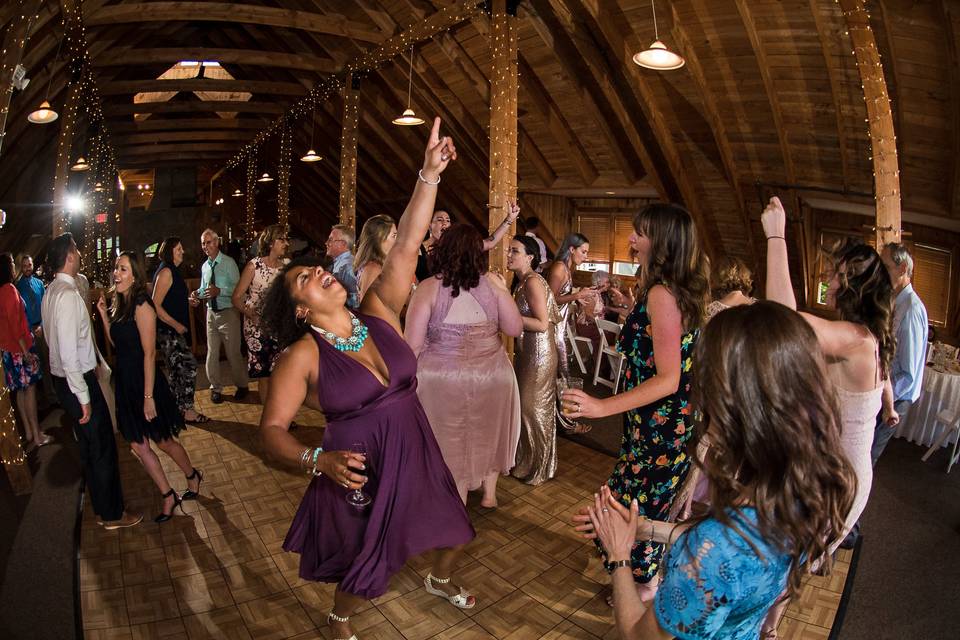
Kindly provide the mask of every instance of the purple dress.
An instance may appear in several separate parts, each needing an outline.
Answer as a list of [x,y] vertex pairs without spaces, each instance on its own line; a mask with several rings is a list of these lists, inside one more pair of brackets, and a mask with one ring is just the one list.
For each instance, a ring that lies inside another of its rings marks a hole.
[[360,511],[345,502],[348,490],[326,476],[315,477],[307,489],[284,542],[284,550],[301,553],[299,576],[308,580],[340,583],[340,590],[369,599],[385,594],[391,576],[403,567],[408,558],[436,548],[448,548],[468,543],[476,536],[417,396],[416,358],[401,336],[384,320],[358,313],[386,364],[390,380],[385,388],[364,365],[336,349],[316,333],[312,333],[320,350],[318,396],[328,422],[322,444],[325,451],[349,450],[354,442],[366,444],[369,479],[364,489],[373,499],[372,504]]

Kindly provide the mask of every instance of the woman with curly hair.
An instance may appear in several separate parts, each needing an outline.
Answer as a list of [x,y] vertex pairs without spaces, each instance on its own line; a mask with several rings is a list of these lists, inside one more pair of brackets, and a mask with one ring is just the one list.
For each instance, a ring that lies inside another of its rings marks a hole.
[[751,271],[743,260],[733,257],[726,257],[718,265],[713,274],[712,293],[713,301],[706,307],[706,321],[721,311],[731,307],[755,303],[756,299],[750,296],[753,286],[753,276]]
[[[829,542],[841,535],[856,488],[856,477],[840,446],[840,415],[817,336],[797,314],[778,304],[764,301],[720,312],[703,330],[696,348],[697,373],[692,392],[701,414],[700,433],[712,442],[706,459],[696,461],[710,481],[710,511],[686,523],[674,525],[641,516],[644,505],[635,499],[626,504],[605,485],[593,503],[574,518],[578,531],[600,543],[607,556],[614,587],[615,617],[620,636],[624,640],[658,640],[670,638],[729,640],[758,639],[764,614],[782,593],[798,593],[803,577],[817,564],[824,572],[830,567]],[[628,569],[637,548],[649,548],[655,543],[673,544],[663,561],[663,581],[651,605],[640,598]]]
[[[424,583],[426,590],[465,610],[474,607],[477,600],[453,583],[450,576],[460,548],[474,538],[474,531],[416,394],[416,358],[402,338],[399,315],[408,298],[420,243],[428,226],[442,172],[457,155],[452,139],[439,137],[440,119],[434,121],[412,197],[398,224],[398,239],[386,258],[380,275],[368,290],[356,313],[346,308],[347,291],[315,258],[300,258],[287,265],[266,294],[265,320],[285,350],[278,360],[260,425],[264,450],[272,457],[313,475],[284,543],[284,549],[301,554],[299,576],[306,580],[338,583],[329,620],[332,638],[353,638],[349,617],[368,600],[386,593],[390,579],[412,557],[432,549],[440,550]],[[324,412],[327,422],[321,447],[305,447],[288,429],[303,402]]]
[[358,299],[362,301],[363,296],[382,271],[384,261],[397,239],[397,228],[395,222],[390,216],[383,214],[371,216],[363,225],[359,239],[353,265],[358,284]]
[[411,300],[406,319],[405,338],[418,357],[418,393],[464,504],[468,491],[483,488],[482,507],[495,507],[498,475],[509,473],[514,464],[520,429],[520,406],[517,380],[502,344],[500,331],[517,338],[523,331],[523,320],[500,274],[487,273],[488,259],[480,233],[473,226],[458,224],[446,230],[430,254],[432,270],[436,275],[420,283]]
[[[599,418],[624,412],[624,429],[620,453],[608,483],[613,495],[625,505],[636,499],[645,518],[665,520],[690,467],[686,448],[694,433],[693,413],[690,401],[692,355],[703,321],[709,283],[709,265],[701,247],[692,217],[686,209],[674,204],[651,204],[635,215],[629,242],[639,264],[637,301],[623,326],[617,349],[626,356],[625,384],[621,393],[602,399],[592,397],[580,390],[565,390],[562,400],[573,417]],[[657,570],[664,547],[661,543],[636,546],[631,554],[634,578],[647,599],[657,586]]]

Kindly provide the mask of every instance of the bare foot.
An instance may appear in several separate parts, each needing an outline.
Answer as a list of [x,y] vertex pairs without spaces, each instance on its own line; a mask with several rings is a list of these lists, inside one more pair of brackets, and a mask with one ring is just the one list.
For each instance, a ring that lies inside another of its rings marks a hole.
[[334,640],[348,640],[353,636],[353,632],[349,622],[340,623],[330,619],[328,620]]

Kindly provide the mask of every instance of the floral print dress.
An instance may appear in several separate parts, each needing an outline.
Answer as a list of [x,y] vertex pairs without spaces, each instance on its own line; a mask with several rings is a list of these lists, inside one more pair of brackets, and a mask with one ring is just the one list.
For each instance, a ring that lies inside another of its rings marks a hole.
[[248,374],[250,378],[270,377],[273,365],[280,353],[279,345],[273,337],[264,332],[260,317],[262,313],[263,299],[270,285],[279,274],[283,266],[272,268],[267,265],[263,257],[257,257],[253,259],[254,265],[254,275],[248,290],[245,305],[256,310],[257,320],[253,321],[245,316],[243,320],[243,332],[248,351]]
[[[692,353],[700,330],[695,330],[682,335],[679,391],[652,404],[628,411],[624,418],[624,429],[619,457],[608,483],[614,495],[628,506],[634,498],[638,501],[640,515],[656,520],[666,520],[672,503],[690,467],[686,446],[693,433],[693,413],[689,400],[691,385]],[[625,392],[656,375],[651,324],[647,311],[647,302],[645,298],[637,303],[625,322],[618,341],[618,350],[626,356]],[[649,582],[657,572],[665,545],[639,541],[632,550],[632,563],[634,578],[637,582]]]

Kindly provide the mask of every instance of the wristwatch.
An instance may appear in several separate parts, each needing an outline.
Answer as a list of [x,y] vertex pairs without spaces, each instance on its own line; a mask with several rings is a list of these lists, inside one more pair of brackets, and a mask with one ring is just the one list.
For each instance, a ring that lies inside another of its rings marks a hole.
[[624,567],[632,568],[631,559],[624,559],[616,561],[607,563],[606,568],[608,573],[612,575],[616,569]]

